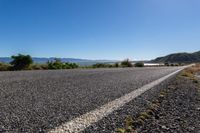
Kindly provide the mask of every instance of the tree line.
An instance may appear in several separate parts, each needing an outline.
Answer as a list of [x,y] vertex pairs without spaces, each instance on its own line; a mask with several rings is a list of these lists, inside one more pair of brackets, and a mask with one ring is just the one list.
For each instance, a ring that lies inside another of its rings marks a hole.
[[40,70],[57,69],[67,69],[84,68],[104,68],[129,67],[134,67],[132,66],[139,67],[143,67],[144,65],[144,63],[140,62],[136,63],[133,65],[131,61],[128,59],[125,60],[121,62],[117,62],[113,64],[103,63],[97,63],[93,65],[89,66],[83,66],[85,67],[80,66],[77,64],[76,63],[62,62],[60,59],[56,58],[52,61],[48,61],[47,63],[41,64],[34,63],[34,62],[31,56],[29,55],[17,54],[19,55],[15,55],[11,56],[12,60],[10,63],[0,63],[0,71],[19,70]]

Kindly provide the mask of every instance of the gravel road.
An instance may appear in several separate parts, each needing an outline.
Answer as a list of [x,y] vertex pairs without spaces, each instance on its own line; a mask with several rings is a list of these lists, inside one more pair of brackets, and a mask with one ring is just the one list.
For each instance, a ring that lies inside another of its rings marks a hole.
[[43,71],[30,71],[8,72],[1,72],[0,75],[0,132],[46,132],[46,131],[85,113],[103,105],[132,91],[150,82],[160,78],[179,69],[178,67],[158,67],[156,68],[152,67],[150,68],[125,68],[107,69],[67,70]]

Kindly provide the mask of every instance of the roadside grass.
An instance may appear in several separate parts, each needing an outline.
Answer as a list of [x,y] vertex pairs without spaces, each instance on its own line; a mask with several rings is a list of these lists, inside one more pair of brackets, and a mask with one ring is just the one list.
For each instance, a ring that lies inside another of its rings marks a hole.
[[[157,99],[153,100],[149,106],[146,110],[138,114],[139,115],[135,118],[134,118],[130,116],[128,116],[125,120],[125,126],[121,128],[118,128],[116,131],[119,133],[137,133],[137,128],[138,128],[144,125],[146,121],[152,117],[152,116],[156,116],[160,103],[163,101],[164,97],[168,94],[167,91],[161,91]],[[174,89],[172,88],[168,87],[170,88],[168,89]]]
[[12,67],[10,64],[4,63],[0,63],[0,71],[7,71],[11,70],[11,66]]
[[195,75],[200,73],[200,64],[197,64],[191,67],[187,68],[180,73],[180,76],[187,78],[188,78],[194,82],[194,83],[198,83],[199,81],[197,77]]

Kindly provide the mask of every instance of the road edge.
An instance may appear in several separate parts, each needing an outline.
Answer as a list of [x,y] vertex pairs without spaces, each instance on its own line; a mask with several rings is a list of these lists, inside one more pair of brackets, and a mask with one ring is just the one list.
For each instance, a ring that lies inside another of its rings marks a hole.
[[76,118],[57,127],[56,127],[48,132],[49,133],[62,133],[66,132],[71,133],[84,131],[86,128],[112,113],[113,111],[117,110],[124,105],[129,102],[141,95],[145,92],[158,85],[169,78],[177,74],[184,69],[191,66],[190,64],[189,66],[185,66],[180,68],[180,69],[169,74],[148,84],[145,85],[129,93],[102,106],[94,110],[82,115],[81,116]]

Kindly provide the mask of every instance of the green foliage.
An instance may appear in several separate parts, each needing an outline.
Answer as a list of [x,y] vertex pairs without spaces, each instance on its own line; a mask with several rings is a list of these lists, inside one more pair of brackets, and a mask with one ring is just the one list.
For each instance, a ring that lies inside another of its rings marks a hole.
[[119,67],[120,66],[118,62],[117,61],[114,65],[114,67]]
[[125,120],[125,127],[123,128],[118,128],[116,131],[119,133],[137,133],[136,129],[133,127],[134,120],[133,119],[131,116],[128,116]]
[[169,66],[171,65],[167,62],[165,62],[164,64],[165,66]]
[[109,64],[101,63],[97,63],[91,66],[94,68],[108,68],[109,66]]
[[0,71],[7,71],[11,69],[11,65],[9,64],[4,63],[0,63]]
[[142,62],[138,62],[133,65],[136,67],[144,67],[144,63]]
[[80,67],[75,63],[67,63],[63,64],[63,69],[74,69]]
[[124,67],[133,67],[133,66],[130,60],[129,59],[125,59],[125,60],[121,62],[121,66]]
[[42,70],[47,70],[48,69],[48,65],[46,64],[39,64],[39,65]]
[[[119,67],[119,64],[117,63],[113,64],[103,63],[97,63],[93,65],[92,64],[92,68],[112,68]],[[90,68],[90,67],[89,66],[89,68]]]
[[55,61],[51,61],[47,62],[48,69],[72,69],[80,67],[75,63],[64,63],[60,61],[62,60],[58,59],[53,60]]
[[48,69],[48,65],[46,64],[32,64],[29,66],[29,70],[47,70]]
[[49,61],[47,62],[48,68],[49,69],[62,69],[63,68],[63,64],[60,59],[56,59],[58,58],[54,59],[54,61]]
[[13,65],[12,68],[12,69],[16,70],[20,70],[27,69],[33,62],[33,61],[30,55],[25,55],[19,54],[16,56],[12,56],[10,57],[14,60],[9,64]]
[[42,69],[39,64],[32,64],[29,66],[29,70],[42,70]]

